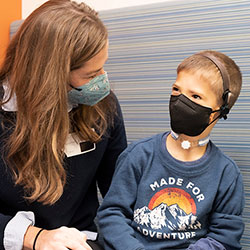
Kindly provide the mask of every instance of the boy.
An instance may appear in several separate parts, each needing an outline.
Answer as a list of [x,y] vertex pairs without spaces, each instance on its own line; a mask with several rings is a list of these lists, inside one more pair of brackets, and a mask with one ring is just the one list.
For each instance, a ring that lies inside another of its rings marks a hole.
[[242,177],[238,168],[234,162],[220,151],[209,139],[209,135],[216,122],[222,117],[226,119],[227,114],[239,96],[242,80],[240,70],[233,60],[221,53],[214,51],[202,51],[184,60],[177,68],[177,78],[173,86],[169,105],[171,122],[171,132],[160,134],[131,144],[118,158],[117,167],[110,190],[106,196],[98,213],[100,228],[104,237],[105,249],[126,250],[158,250],[162,249],[215,250],[242,249],[239,242],[244,229],[244,225],[241,217],[244,204]]

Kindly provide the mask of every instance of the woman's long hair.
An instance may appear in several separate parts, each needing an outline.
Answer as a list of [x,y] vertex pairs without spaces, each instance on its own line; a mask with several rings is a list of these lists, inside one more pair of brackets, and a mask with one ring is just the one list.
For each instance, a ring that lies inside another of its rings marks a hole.
[[[69,116],[68,111],[67,88],[71,71],[80,67],[104,48],[107,42],[107,31],[96,12],[83,3],[78,4],[69,0],[50,0],[37,9],[26,19],[10,42],[3,65],[0,71],[0,85],[7,83],[11,91],[9,99],[16,95],[17,105],[16,120],[12,133],[6,142],[8,166],[13,170],[15,184],[24,186],[25,198],[31,202],[36,201],[46,204],[53,204],[61,197],[66,180],[66,172],[63,164],[65,143],[70,129],[75,130],[81,138],[96,142],[101,139],[108,125],[108,117],[112,116],[112,94],[98,104],[92,107],[81,105]],[[93,127],[97,129],[94,132]]]

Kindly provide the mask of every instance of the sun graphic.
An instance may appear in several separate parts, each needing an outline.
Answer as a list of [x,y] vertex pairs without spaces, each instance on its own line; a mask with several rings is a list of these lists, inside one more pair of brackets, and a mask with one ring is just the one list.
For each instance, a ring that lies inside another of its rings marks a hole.
[[169,206],[174,204],[178,204],[179,207],[188,214],[192,213],[194,216],[196,213],[196,207],[195,203],[193,199],[188,193],[181,189],[177,188],[166,188],[156,193],[152,198],[149,203],[148,208],[151,210],[159,205],[159,204],[164,203],[168,205]]

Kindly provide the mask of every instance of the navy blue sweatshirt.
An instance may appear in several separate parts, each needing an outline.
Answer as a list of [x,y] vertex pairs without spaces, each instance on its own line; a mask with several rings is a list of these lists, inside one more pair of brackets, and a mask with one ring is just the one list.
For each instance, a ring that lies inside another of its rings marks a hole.
[[[159,134],[150,138],[131,144],[118,158],[116,171],[110,188],[98,212],[99,225],[104,238],[105,249],[126,250],[138,250],[187,249],[241,249],[239,242],[244,229],[244,225],[241,217],[244,204],[244,197],[242,179],[240,172],[234,161],[226,156],[210,141],[205,154],[198,160],[190,162],[184,162],[177,160],[170,155],[166,148],[166,134]],[[196,246],[192,246],[195,242]]]
[[[10,172],[3,159],[4,139],[8,137],[8,130],[2,130],[2,126],[0,126],[0,147],[1,151],[0,158],[0,249],[4,249],[3,244],[4,230],[6,225],[15,214],[19,211],[32,211],[35,215],[35,226],[47,229],[54,229],[63,226],[74,227],[80,230],[96,231],[96,227],[94,221],[97,209],[99,205],[97,191],[97,184],[103,196],[105,195],[109,187],[114,170],[116,161],[118,156],[127,146],[124,124],[121,111],[118,101],[117,106],[118,115],[115,116],[114,125],[109,127],[106,134],[99,143],[96,144],[96,149],[87,153],[76,155],[65,159],[65,165],[67,173],[67,182],[62,196],[53,206],[46,206],[36,202],[30,204],[22,198],[24,194],[22,187],[18,186],[14,186]],[[5,122],[4,117],[14,115],[10,112],[1,111],[1,123]]]

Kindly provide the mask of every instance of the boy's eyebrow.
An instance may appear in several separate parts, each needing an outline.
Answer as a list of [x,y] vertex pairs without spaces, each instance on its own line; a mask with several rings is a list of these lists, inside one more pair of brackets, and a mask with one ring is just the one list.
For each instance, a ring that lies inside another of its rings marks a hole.
[[179,88],[178,84],[174,83],[173,82],[172,87],[178,87]]
[[190,93],[193,94],[200,95],[198,96],[204,97],[204,94],[198,91],[194,90],[190,90]]
[[[205,95],[200,92],[196,90],[190,90],[188,91],[192,94],[200,95],[198,96],[205,97],[203,96]],[[181,90],[180,86],[178,84],[174,83],[172,86],[172,87],[176,87]]]

